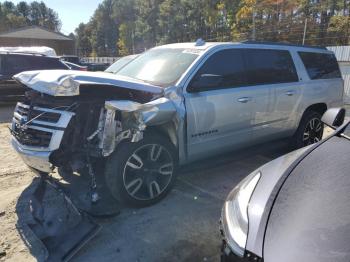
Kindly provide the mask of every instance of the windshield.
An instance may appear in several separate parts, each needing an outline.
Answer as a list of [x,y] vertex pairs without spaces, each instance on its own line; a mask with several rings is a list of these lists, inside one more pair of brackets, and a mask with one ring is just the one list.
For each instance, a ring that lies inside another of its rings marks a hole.
[[116,73],[123,67],[131,61],[137,57],[137,55],[129,55],[131,56],[126,56],[119,59],[109,67],[105,70],[105,72],[114,73]]
[[117,74],[118,75],[126,76],[153,84],[165,87],[175,83],[193,62],[197,58],[199,54],[193,51],[185,49],[179,49],[162,48],[158,49],[152,49],[141,55],[121,69]]

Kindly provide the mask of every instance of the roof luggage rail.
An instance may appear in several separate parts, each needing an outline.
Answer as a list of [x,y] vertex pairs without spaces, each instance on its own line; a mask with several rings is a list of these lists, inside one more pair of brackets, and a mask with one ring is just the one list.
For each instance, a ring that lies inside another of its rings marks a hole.
[[257,44],[268,45],[285,46],[297,47],[310,48],[318,49],[327,50],[327,48],[322,46],[318,46],[302,45],[295,44],[289,43],[278,42],[258,41],[254,41],[249,40],[241,42],[244,44]]
[[0,51],[0,54],[19,54],[30,55],[45,56],[47,55],[39,53],[33,52],[28,52],[12,51]]

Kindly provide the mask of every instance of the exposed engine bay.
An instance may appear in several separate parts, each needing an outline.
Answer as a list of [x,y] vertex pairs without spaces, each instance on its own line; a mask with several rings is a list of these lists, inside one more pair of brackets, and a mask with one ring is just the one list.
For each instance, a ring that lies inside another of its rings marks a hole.
[[[96,87],[88,87],[80,96],[66,97],[55,97],[32,90],[27,92],[25,101],[18,104],[15,113],[15,121],[12,129],[14,137],[24,145],[31,146],[50,147],[50,133],[45,130],[31,129],[36,127],[58,129],[64,132],[58,147],[50,148],[51,153],[49,157],[50,163],[57,167],[71,165],[74,171],[78,163],[82,163],[86,156],[97,157],[107,157],[113,152],[117,144],[126,139],[136,142],[142,139],[142,133],[147,125],[158,125],[169,121],[176,112],[175,108],[169,100],[163,97],[156,99],[155,94],[138,91],[128,91],[124,89],[116,90],[116,87],[106,86],[99,86],[97,92]],[[58,111],[70,114],[70,119],[66,126],[53,126],[54,122],[59,123],[60,116]]]

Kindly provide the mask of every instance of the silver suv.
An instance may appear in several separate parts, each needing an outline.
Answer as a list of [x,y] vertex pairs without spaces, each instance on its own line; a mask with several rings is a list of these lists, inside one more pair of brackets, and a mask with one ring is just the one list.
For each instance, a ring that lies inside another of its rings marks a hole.
[[136,205],[143,206],[155,203],[167,194],[174,182],[176,166],[231,150],[279,138],[289,138],[298,148],[316,142],[322,138],[323,128],[320,117],[328,108],[341,106],[343,102],[343,82],[334,54],[324,48],[261,43],[208,43],[200,40],[195,43],[172,44],[154,48],[140,55],[115,74],[74,71],[32,71],[19,74],[13,78],[30,88],[24,103],[18,103],[14,115],[12,129],[14,147],[30,167],[49,174],[57,166],[72,173],[88,166],[91,179],[96,182],[94,169],[102,166],[107,185],[115,198]]

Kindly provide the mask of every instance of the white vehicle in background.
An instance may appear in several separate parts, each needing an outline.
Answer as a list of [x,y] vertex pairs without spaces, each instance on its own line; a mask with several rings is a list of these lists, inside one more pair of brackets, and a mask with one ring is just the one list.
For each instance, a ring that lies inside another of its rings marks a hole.
[[0,47],[0,52],[18,53],[22,53],[39,54],[47,56],[52,56],[56,57],[57,56],[56,51],[52,48],[44,46],[36,46],[24,47],[18,46],[20,47]]
[[198,40],[196,43],[183,43],[160,46],[143,53],[120,69],[116,74],[73,71],[39,71],[25,72],[15,76],[16,80],[31,89],[24,103],[19,103],[14,114],[12,129],[12,143],[27,165],[41,172],[51,173],[54,167],[61,167],[72,172],[88,165],[92,171],[96,163],[103,163],[106,183],[116,199],[140,206],[156,203],[168,193],[174,183],[176,167],[200,159],[259,143],[288,137],[298,148],[317,142],[322,138],[323,128],[320,117],[328,108],[343,106],[343,82],[334,54],[324,48],[265,43],[207,43]]

